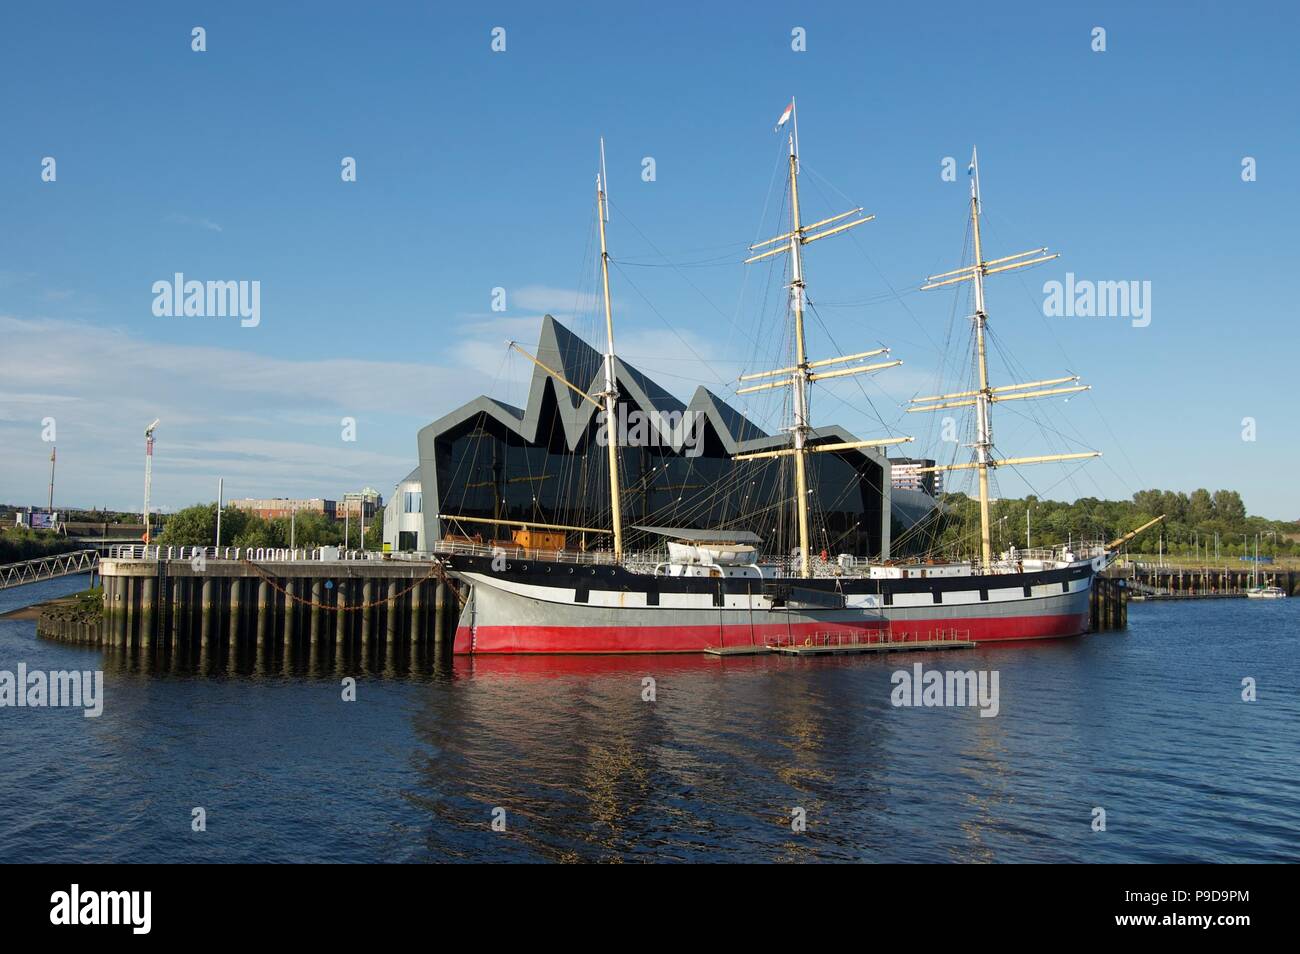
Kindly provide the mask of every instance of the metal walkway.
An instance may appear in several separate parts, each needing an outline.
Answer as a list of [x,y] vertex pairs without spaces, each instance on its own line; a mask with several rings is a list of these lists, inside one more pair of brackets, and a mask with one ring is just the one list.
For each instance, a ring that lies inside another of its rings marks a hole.
[[89,572],[98,566],[100,554],[97,549],[84,549],[0,566],[0,590],[12,587],[68,575]]

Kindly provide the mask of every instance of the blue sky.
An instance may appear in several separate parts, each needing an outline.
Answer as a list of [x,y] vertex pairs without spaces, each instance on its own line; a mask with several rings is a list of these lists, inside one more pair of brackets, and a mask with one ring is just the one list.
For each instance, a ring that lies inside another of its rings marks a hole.
[[[1048,244],[1062,259],[988,282],[992,328],[1031,378],[1058,377],[1067,366],[1095,387],[1086,396],[999,415],[995,437],[1007,456],[1096,446],[1101,461],[1000,473],[1000,493],[1124,497],[1141,488],[1240,488],[1252,513],[1300,517],[1290,481],[1300,450],[1292,400],[1296,335],[1291,295],[1297,203],[1297,8],[1282,4],[927,4],[908,10],[868,4],[490,5],[469,13],[430,4],[136,4],[125,6],[58,4],[6,10],[0,50],[6,97],[0,163],[0,501],[42,503],[49,470],[41,420],[55,418],[59,451],[58,504],[139,508],[143,426],[159,417],[154,499],[164,509],[212,498],[220,475],[230,496],[326,495],[373,484],[387,495],[416,461],[415,430],[480,392],[520,402],[529,368],[504,352],[507,337],[529,343],[547,310],[589,335],[598,329],[590,242],[597,137],[607,138],[619,350],[686,398],[697,380],[726,396],[740,370],[780,358],[779,272],[739,264],[745,244],[779,230],[781,138],[771,127],[793,93],[799,101],[806,220],[861,203],[876,221],[807,250],[813,356],[888,344],[906,364],[869,382],[826,385],[814,414],[865,436],[908,433],[933,453],[939,426],[902,414],[903,401],[934,386],[951,318],[967,313],[964,296],[915,290],[926,275],[958,266],[963,250],[967,156],[979,144],[990,257]],[[178,272],[195,279],[261,281],[261,322],[154,316],[151,285]],[[1043,317],[1043,283],[1069,273],[1094,281],[1151,281],[1151,320]],[[771,425],[781,409],[769,399],[737,404]],[[356,157],[358,181],[341,182],[342,157]],[[191,51],[192,27],[207,29],[207,52]],[[958,182],[940,179],[943,157],[957,159]],[[357,441],[342,441],[342,417],[357,419]],[[490,310],[493,288],[506,288],[507,311]],[[1245,156],[1257,160],[1257,182],[1241,181]],[[40,180],[45,156],[57,160],[57,181]],[[506,52],[489,49],[495,26],[506,29]],[[1106,28],[1106,52],[1090,49],[1095,26]],[[806,29],[807,50],[791,50],[793,28]],[[642,181],[643,158],[655,160],[655,181]],[[1256,440],[1241,439],[1246,417],[1255,419]]]

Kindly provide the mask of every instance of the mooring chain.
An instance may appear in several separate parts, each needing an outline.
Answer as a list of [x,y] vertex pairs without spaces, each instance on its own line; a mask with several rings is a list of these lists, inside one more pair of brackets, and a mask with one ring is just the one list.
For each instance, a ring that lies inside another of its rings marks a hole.
[[392,597],[386,596],[378,600],[350,605],[340,605],[318,602],[313,599],[300,597],[295,594],[290,593],[276,582],[279,578],[247,558],[240,561],[250,567],[274,589],[288,600],[311,607],[346,612],[371,609],[389,602],[393,599],[399,599],[422,584],[436,578],[450,585],[440,564],[435,563],[426,577],[419,579]]

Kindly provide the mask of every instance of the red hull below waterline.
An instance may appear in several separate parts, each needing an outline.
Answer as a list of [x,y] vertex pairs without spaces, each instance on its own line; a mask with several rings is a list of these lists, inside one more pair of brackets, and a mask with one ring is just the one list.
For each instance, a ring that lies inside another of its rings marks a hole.
[[[458,626],[454,647],[456,654],[477,653],[546,654],[694,653],[722,647],[796,641],[827,633],[885,634],[886,630],[877,623],[827,625],[820,622],[785,624],[626,627],[610,628],[571,626],[477,626],[472,636],[469,626]],[[942,638],[956,638],[978,642],[1017,641],[1074,636],[1088,631],[1089,613],[1057,615],[1033,615],[987,618],[978,617],[924,621],[892,621],[887,632],[890,640]]]

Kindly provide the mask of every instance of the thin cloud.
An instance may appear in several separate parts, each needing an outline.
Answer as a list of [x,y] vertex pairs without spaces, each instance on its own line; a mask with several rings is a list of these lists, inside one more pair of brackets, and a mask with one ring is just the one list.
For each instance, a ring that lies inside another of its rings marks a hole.
[[165,219],[166,223],[192,226],[220,233],[223,232],[223,227],[218,223],[206,218],[189,216],[189,215],[174,214],[169,216]]

